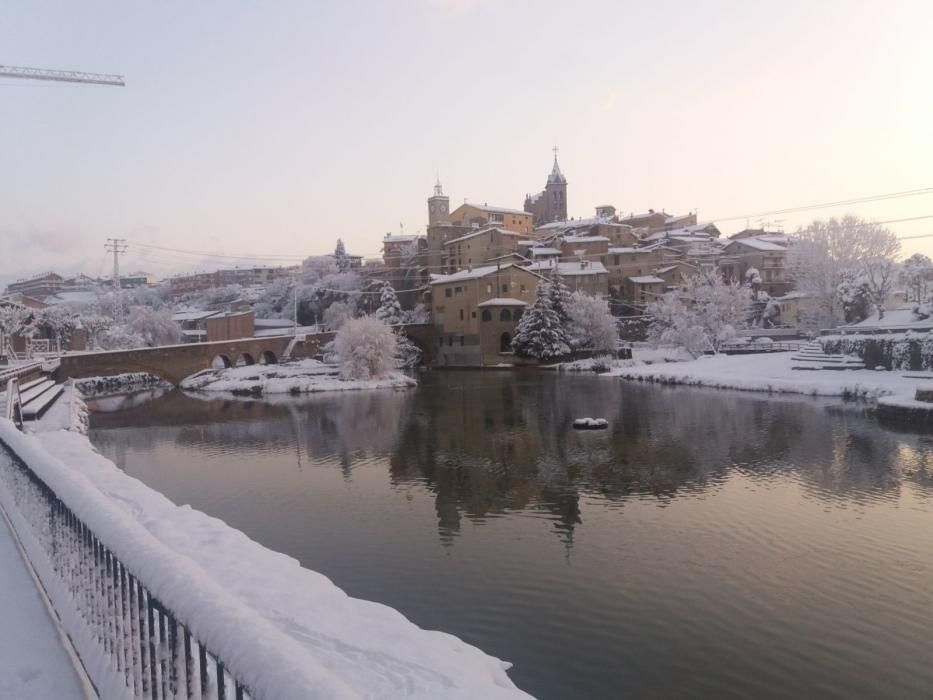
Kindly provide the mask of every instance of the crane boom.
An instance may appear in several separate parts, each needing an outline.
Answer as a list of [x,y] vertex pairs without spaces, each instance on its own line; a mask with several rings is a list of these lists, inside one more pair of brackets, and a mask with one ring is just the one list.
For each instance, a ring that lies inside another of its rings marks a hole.
[[0,77],[7,77],[61,82],[84,83],[119,86],[126,86],[122,75],[89,73],[85,72],[55,70],[25,67],[8,66],[0,65]]

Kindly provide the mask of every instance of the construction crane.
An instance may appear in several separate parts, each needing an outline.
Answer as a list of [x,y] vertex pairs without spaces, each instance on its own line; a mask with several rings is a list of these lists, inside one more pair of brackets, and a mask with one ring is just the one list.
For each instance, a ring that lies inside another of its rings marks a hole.
[[25,67],[8,66],[0,65],[0,77],[6,77],[37,80],[105,85],[120,86],[126,86],[122,75],[89,73],[85,72],[55,70]]

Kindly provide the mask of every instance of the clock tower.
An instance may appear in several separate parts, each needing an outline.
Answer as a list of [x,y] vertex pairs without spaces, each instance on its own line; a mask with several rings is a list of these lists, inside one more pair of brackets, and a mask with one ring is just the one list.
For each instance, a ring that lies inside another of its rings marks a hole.
[[449,211],[449,197],[443,194],[442,186],[438,178],[434,187],[434,192],[432,196],[427,199],[429,216],[428,227],[438,223],[448,221]]

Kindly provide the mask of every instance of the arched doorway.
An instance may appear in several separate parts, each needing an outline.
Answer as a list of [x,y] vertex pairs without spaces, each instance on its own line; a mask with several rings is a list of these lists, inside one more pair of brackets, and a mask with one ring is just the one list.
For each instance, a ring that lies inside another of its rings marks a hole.
[[500,352],[503,353],[511,352],[511,342],[512,338],[508,332],[503,332],[500,337]]
[[270,350],[264,350],[260,356],[259,362],[264,365],[277,364],[277,358],[274,352]]
[[232,362],[228,356],[221,354],[214,357],[211,362],[211,368],[216,369],[220,369],[229,368],[233,366]]
[[255,359],[248,353],[242,353],[238,358],[236,364],[237,367],[247,366],[255,364]]

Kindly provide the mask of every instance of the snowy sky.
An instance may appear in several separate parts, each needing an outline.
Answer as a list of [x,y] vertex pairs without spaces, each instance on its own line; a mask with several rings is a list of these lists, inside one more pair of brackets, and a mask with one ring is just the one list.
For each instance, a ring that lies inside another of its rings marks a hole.
[[[933,186],[933,53],[929,40],[933,2],[679,2],[456,0],[240,2],[233,0],[134,2],[6,0],[0,10],[0,64],[123,73],[128,87],[114,88],[0,80],[0,281],[53,268],[96,275],[108,270],[103,243],[107,236],[185,250],[291,256],[329,252],[340,235],[354,254],[377,254],[383,233],[423,230],[436,169],[454,205],[465,199],[520,209],[525,193],[542,189],[556,143],[569,185],[570,215],[589,217],[595,204],[610,203],[625,211],[698,209],[701,221],[767,210]],[[160,274],[230,262],[165,251],[143,253],[133,245],[126,265]],[[933,194],[848,208],[858,215],[883,220],[933,214]],[[933,219],[891,226],[901,235],[933,233]],[[843,209],[780,216],[788,228]],[[905,252],[933,252],[932,238],[905,244]],[[744,227],[744,219],[721,224],[726,233]]]

